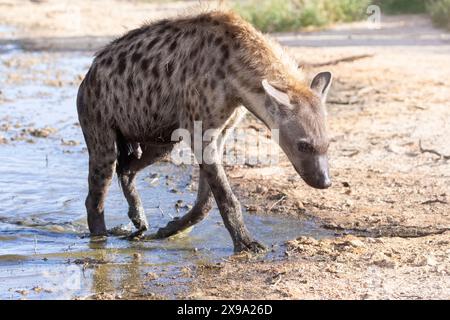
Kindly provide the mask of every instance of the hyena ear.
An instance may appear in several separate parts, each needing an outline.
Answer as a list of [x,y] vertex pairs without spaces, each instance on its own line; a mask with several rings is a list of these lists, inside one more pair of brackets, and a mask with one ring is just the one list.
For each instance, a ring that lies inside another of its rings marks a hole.
[[318,74],[317,74],[312,81],[311,85],[311,89],[318,94],[321,98],[323,102],[325,101],[332,81],[332,74],[329,72],[322,72]]
[[280,104],[286,106],[290,109],[294,108],[293,107],[290,101],[289,97],[286,93],[281,91],[273,86],[265,79],[262,81],[262,85],[266,93],[267,94],[273,99]]

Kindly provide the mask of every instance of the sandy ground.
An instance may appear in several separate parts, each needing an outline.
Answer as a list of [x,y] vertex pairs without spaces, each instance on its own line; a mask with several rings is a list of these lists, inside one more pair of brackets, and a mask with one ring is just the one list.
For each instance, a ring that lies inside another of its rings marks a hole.
[[[359,54],[369,54],[373,56],[352,62],[316,68],[305,66],[305,72],[310,75],[325,69],[332,71],[335,77],[328,104],[329,122],[332,143],[330,149],[331,172],[334,179],[332,188],[325,191],[314,190],[306,186],[296,174],[284,156],[279,166],[264,167],[244,166],[228,167],[228,172],[237,194],[248,211],[264,214],[316,217],[324,227],[351,235],[320,241],[310,238],[293,239],[287,243],[285,257],[274,261],[238,256],[216,265],[202,265],[192,272],[192,288],[185,298],[292,299],[312,298],[317,299],[450,299],[450,146],[447,141],[450,134],[450,38],[448,33],[433,28],[426,18],[419,16],[385,17],[379,30],[370,30],[362,23],[341,25],[321,32],[277,35],[282,43],[288,45],[301,63],[312,64]],[[27,1],[0,0],[0,19],[6,24],[18,27],[15,32],[0,32],[0,39],[78,37],[115,35],[155,17],[167,16],[186,9],[192,3],[159,4],[125,1],[77,1],[84,22],[79,29],[65,24],[68,1],[46,1],[38,4]],[[242,125],[249,127],[261,127],[260,123],[250,117]]]

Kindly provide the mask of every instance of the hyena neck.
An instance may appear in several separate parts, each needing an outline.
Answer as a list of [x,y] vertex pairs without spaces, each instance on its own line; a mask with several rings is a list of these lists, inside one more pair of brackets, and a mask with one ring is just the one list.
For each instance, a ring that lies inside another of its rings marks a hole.
[[269,99],[264,91],[261,85],[261,92],[249,92],[243,89],[240,95],[245,107],[260,120],[270,129],[279,129],[280,124],[282,120],[280,117],[279,113],[269,107],[270,103]]

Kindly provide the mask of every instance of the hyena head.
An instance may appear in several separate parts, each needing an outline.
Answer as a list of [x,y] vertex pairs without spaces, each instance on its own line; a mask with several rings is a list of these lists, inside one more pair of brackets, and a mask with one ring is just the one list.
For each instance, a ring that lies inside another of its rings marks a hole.
[[279,143],[298,173],[307,184],[315,188],[324,189],[331,186],[331,181],[329,173],[327,153],[329,142],[326,130],[326,112],[324,105],[332,77],[331,73],[327,72],[321,72],[312,81],[310,88],[305,87],[291,88],[283,90],[278,89],[272,85],[266,80],[263,81],[263,86],[268,98],[269,108],[277,115],[276,119],[279,126]]

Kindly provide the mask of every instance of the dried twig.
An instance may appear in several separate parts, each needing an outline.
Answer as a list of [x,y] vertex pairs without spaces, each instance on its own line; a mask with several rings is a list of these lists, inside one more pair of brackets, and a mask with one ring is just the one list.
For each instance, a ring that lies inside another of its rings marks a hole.
[[[345,149],[341,151],[344,151],[343,156],[348,157],[352,157],[360,153],[360,152],[361,151],[357,150],[356,150]],[[345,152],[349,152],[350,153],[345,153]]]
[[356,104],[356,102],[352,102],[348,100],[349,101],[339,100],[333,100],[331,99],[327,101],[327,103],[332,104],[347,105]]
[[436,199],[432,199],[434,200],[428,200],[420,203],[423,205],[436,203],[447,204],[447,202],[442,200]]
[[276,274],[272,277],[271,286],[273,289],[276,288],[281,281],[282,280],[282,276],[286,274],[286,273],[287,272],[283,271],[281,272],[280,272]]
[[352,62],[357,60],[375,56],[372,54],[363,54],[361,55],[356,55],[342,58],[333,60],[327,62],[319,63],[301,63],[300,65],[303,67],[320,67],[332,65],[336,65],[342,62]]
[[271,211],[275,206],[286,198],[286,196],[282,196],[281,198],[274,203],[272,205],[269,209],[268,211]]
[[422,142],[423,141],[419,140],[419,148],[421,153],[430,153],[439,156],[441,159],[448,160],[450,159],[450,155],[445,155],[433,149],[426,149],[422,147]]
[[276,288],[281,281],[282,279],[282,275],[281,273],[276,275],[276,279],[274,283],[270,286],[273,288]]

